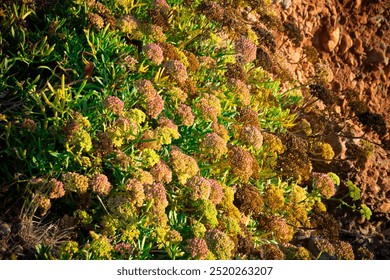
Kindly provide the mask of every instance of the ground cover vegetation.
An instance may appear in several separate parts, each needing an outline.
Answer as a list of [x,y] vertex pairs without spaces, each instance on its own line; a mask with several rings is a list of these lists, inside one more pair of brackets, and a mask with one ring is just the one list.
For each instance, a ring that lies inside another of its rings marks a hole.
[[[330,108],[336,99],[326,89],[326,71],[318,74],[310,85],[296,85],[281,64],[270,55],[276,51],[275,39],[267,29],[284,28],[293,44],[300,44],[302,35],[292,22],[282,22],[272,11],[269,1],[204,1],[68,0],[62,1],[24,0],[3,2],[0,7],[0,198],[1,220],[13,216],[17,221],[13,226],[14,235],[2,228],[2,258],[75,259],[313,259],[324,258],[341,259],[368,258],[370,252],[353,250],[351,244],[339,239],[339,223],[328,210],[329,206],[352,209],[362,220],[370,218],[371,210],[360,202],[360,190],[353,182],[340,180],[336,173],[316,171],[318,163],[325,165],[335,159],[332,147],[317,136],[325,131],[321,121],[309,122],[313,100],[320,100]],[[260,15],[261,24],[245,24],[241,14],[254,10]],[[366,149],[357,153],[369,156],[370,142]],[[315,58],[315,52],[308,49],[307,54]],[[363,114],[358,117],[364,119],[375,117]]]

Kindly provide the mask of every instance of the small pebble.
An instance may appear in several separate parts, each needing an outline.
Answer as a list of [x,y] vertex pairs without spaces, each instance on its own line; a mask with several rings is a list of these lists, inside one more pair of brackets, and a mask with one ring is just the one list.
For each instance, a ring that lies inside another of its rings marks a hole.
[[283,9],[287,9],[286,10],[292,5],[292,0],[283,0],[282,5]]

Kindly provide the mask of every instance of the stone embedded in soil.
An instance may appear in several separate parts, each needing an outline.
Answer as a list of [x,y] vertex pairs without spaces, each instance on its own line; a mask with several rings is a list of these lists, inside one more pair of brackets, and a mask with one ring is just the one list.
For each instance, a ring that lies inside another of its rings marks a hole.
[[385,67],[384,71],[385,77],[390,78],[390,65],[386,66],[388,67]]
[[299,50],[291,50],[290,54],[289,52],[290,63],[295,64],[299,62],[301,57],[301,52],[300,54]]
[[361,39],[357,37],[356,37],[353,42],[353,44],[354,50],[356,54],[360,54],[363,53],[364,49],[363,47],[363,43]]
[[335,92],[339,92],[343,90],[343,87],[341,83],[337,81],[333,82],[332,86],[332,90]]
[[383,213],[390,213],[390,202],[388,199],[388,201],[379,206],[378,210]]
[[283,0],[282,3],[282,5],[283,9],[287,9],[291,7],[292,3],[292,0]]
[[345,57],[345,61],[349,66],[353,67],[355,67],[359,64],[358,63],[355,58],[352,54],[347,54],[346,59]]
[[354,3],[354,7],[355,9],[359,9],[362,3],[362,0],[355,0]]
[[359,23],[362,25],[366,25],[368,21],[367,13],[366,15],[365,13],[363,14],[359,17]]
[[367,58],[366,62],[368,63],[375,64],[379,64],[383,63],[387,64],[388,63],[388,59],[387,59],[385,54],[382,49],[377,48],[375,48],[373,49],[367,53]]
[[331,52],[335,49],[339,42],[340,36],[340,27],[336,26],[337,27],[327,26],[324,31],[325,32],[322,32],[320,39],[323,47],[326,51]]
[[351,37],[346,33],[345,35],[344,33],[341,39],[340,44],[338,51],[340,55],[346,54],[345,53],[353,46],[353,42]]

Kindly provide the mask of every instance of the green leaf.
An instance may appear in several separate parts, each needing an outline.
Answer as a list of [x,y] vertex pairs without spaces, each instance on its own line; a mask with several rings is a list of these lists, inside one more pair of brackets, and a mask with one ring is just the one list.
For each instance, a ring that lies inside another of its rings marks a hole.
[[53,151],[48,151],[48,153],[54,157],[58,158],[59,157],[61,156],[61,153],[60,153]]

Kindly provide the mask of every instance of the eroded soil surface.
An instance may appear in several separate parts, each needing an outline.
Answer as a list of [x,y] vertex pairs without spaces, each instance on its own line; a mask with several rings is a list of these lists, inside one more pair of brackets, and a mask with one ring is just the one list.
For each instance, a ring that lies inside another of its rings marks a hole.
[[[283,40],[283,35],[274,37],[279,38],[278,46],[286,59],[286,64],[300,84],[307,84],[316,74],[318,63],[327,65],[331,70],[327,77],[328,81],[327,86],[337,98],[337,102],[332,108],[333,113],[342,117],[345,122],[342,130],[336,125],[336,130],[332,131],[335,126],[330,126],[325,140],[331,144],[339,160],[329,165],[316,166],[325,170],[336,172],[343,179],[352,179],[361,190],[361,201],[372,209],[373,215],[370,221],[362,222],[350,213],[339,214],[336,208],[335,213],[342,226],[341,236],[356,245],[364,245],[374,253],[376,259],[390,259],[390,152],[389,148],[390,100],[389,92],[390,84],[390,2],[385,0],[370,1],[340,0],[322,0],[316,1],[295,0],[291,1],[275,1],[282,19],[295,23],[305,36],[299,45]],[[367,158],[358,160],[353,156],[357,147],[361,146],[364,138],[374,146],[373,154]],[[318,53],[319,62],[310,59],[307,51],[313,46]],[[335,119],[325,112],[324,104],[317,102],[315,110],[323,110],[324,115],[328,116],[330,121]],[[366,116],[362,111],[369,112]],[[365,109],[358,109],[359,105]],[[355,97],[351,98],[352,91]],[[369,119],[363,119],[369,115]]]

